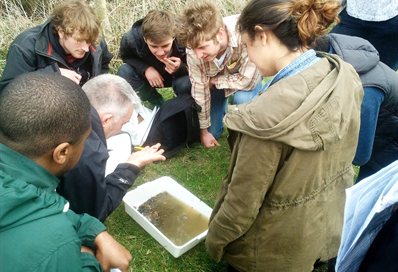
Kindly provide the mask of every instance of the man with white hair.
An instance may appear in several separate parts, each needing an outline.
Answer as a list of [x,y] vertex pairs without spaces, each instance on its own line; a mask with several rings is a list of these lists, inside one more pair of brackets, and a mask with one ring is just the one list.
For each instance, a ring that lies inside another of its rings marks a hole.
[[125,163],[120,163],[113,172],[105,176],[106,164],[109,157],[106,139],[120,132],[123,125],[129,121],[135,106],[139,103],[139,99],[130,85],[121,77],[109,74],[103,74],[92,79],[82,86],[92,106],[91,116],[92,130],[86,142],[82,156],[76,167],[64,175],[56,191],[70,201],[70,208],[77,213],[87,213],[103,221],[117,208],[128,189],[132,186],[142,167],[154,161],[165,160],[160,144],[145,148],[141,151],[132,153]]

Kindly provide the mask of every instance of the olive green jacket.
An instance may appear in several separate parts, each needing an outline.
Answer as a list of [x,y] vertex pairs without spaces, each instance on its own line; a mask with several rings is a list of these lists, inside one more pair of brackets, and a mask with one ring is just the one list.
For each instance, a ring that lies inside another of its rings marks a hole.
[[225,118],[225,125],[235,134],[231,161],[228,174],[222,184],[210,222],[206,243],[207,250],[216,261],[223,259],[240,271],[311,271],[316,260],[326,260],[336,256],[340,240],[343,218],[343,210],[345,198],[345,189],[353,183],[353,174],[352,162],[356,148],[359,129],[360,107],[363,94],[361,83],[354,69],[335,55],[326,55],[321,60],[299,74],[283,79],[273,84],[266,92],[249,104],[231,106]]

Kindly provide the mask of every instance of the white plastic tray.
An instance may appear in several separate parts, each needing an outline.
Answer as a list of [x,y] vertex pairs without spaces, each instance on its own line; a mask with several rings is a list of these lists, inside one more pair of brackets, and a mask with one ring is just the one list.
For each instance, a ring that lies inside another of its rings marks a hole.
[[203,215],[209,218],[211,214],[212,210],[209,206],[194,195],[170,177],[165,176],[139,186],[135,189],[128,192],[123,199],[125,206],[125,211],[142,227],[170,253],[176,258],[177,258],[192,248],[205,238],[207,234],[207,229],[186,243],[180,246],[176,245],[163,234],[144,216],[138,211],[138,207],[152,197],[163,192],[167,192],[184,203],[190,206]]

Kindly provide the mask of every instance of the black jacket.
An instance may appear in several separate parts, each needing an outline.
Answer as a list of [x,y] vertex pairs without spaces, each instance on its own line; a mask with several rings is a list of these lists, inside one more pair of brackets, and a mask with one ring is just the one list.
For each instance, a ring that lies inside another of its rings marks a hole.
[[109,157],[107,149],[106,140],[102,125],[98,114],[94,108],[92,108],[92,131],[85,143],[84,150],[80,160],[77,165],[62,178],[57,190],[58,193],[67,199],[70,203],[70,208],[77,213],[87,213],[99,219],[103,222],[111,212],[117,208],[125,194],[134,182],[141,169],[131,164],[127,163],[118,164],[114,172],[105,177],[106,162]]
[[133,24],[130,30],[123,35],[120,45],[120,55],[124,63],[126,63],[135,68],[137,72],[143,76],[147,68],[151,66],[155,68],[162,76],[166,82],[170,82],[171,78],[183,76],[188,74],[185,48],[177,44],[176,40],[173,41],[171,52],[171,56],[177,57],[181,59],[181,65],[178,71],[172,75],[171,75],[165,71],[165,64],[158,60],[150,51],[143,37],[141,29],[143,18]]
[[[24,73],[39,70],[51,73],[59,73],[59,68],[64,68],[76,70],[68,65],[64,57],[57,53],[54,49],[54,47],[50,41],[51,21],[49,20],[42,24],[29,29],[19,34],[10,46],[8,52],[6,64],[0,82],[0,92],[13,79],[17,76]],[[101,40],[99,46],[90,46],[89,56],[85,57],[81,65],[87,67],[91,77],[108,72],[109,69],[108,65],[112,58],[112,54],[108,50],[105,40]]]
[[[371,160],[377,161],[377,164],[386,166],[393,161],[388,161],[383,157],[383,153],[378,154],[377,152],[389,147],[391,155],[398,152],[398,76],[396,72],[380,61],[378,52],[369,42],[361,38],[333,33],[326,36],[327,41],[321,41],[326,45],[330,46],[336,54],[344,60],[352,65],[360,77],[363,87],[375,87],[381,90],[384,94],[384,99],[380,107],[373,145],[373,152],[371,156]],[[373,103],[373,101],[366,99],[366,94],[362,104]],[[363,124],[360,125],[362,130]],[[371,143],[366,144],[371,146]]]

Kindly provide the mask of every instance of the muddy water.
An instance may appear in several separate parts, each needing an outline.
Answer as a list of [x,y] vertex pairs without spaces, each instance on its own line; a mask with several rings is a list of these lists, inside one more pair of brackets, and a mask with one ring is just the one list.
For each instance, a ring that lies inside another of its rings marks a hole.
[[167,192],[163,192],[146,201],[146,202],[139,206],[138,211],[146,217],[153,225],[176,245],[181,246],[207,229],[208,225],[208,218],[203,215],[190,206],[179,200]]

